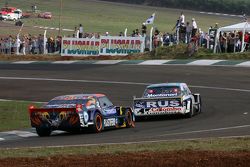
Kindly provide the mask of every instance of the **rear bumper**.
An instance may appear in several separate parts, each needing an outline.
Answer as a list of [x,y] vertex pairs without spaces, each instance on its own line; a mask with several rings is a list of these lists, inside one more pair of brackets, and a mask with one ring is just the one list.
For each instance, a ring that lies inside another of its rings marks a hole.
[[169,108],[158,109],[160,108],[144,109],[134,109],[134,113],[136,117],[141,116],[148,116],[165,115],[174,115],[179,114],[183,115],[189,112],[190,111],[186,110],[186,107],[167,107]]

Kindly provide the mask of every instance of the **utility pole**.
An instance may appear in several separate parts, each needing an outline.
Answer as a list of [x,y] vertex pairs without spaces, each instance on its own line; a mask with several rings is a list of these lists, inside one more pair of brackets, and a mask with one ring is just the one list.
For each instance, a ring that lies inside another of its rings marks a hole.
[[60,0],[60,9],[59,22],[59,35],[61,35],[61,22],[62,12],[63,4],[62,0]]

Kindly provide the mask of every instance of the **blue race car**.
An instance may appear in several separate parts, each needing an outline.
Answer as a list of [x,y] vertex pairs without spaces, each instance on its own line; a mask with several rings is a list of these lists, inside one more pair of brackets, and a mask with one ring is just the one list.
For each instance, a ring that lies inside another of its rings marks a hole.
[[40,108],[35,108],[34,106],[30,106],[29,111],[30,118],[32,127],[36,128],[37,134],[40,136],[49,136],[53,130],[60,130],[67,131],[71,132],[80,130],[84,128],[89,128],[96,133],[100,132],[105,129],[110,128],[122,128],[126,127],[129,128],[135,126],[134,121],[134,115],[133,110],[129,107],[120,107],[114,106],[110,100],[106,96],[102,94],[79,94],[75,95],[68,95],[56,97]]

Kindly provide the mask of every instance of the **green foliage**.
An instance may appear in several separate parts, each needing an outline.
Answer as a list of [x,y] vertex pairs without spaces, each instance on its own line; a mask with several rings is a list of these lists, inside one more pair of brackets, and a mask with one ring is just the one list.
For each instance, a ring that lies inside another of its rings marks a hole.
[[214,54],[213,51],[205,48],[199,48],[197,52],[193,53],[195,54],[191,56],[188,56],[187,49],[187,45],[185,44],[180,44],[178,45],[169,46],[165,47],[161,47],[157,48],[151,52],[147,52],[143,54],[137,54],[132,57],[135,59],[145,59],[143,60],[150,59],[163,59],[167,60],[176,59],[213,59],[234,60],[250,60],[250,52],[240,53],[218,53]]
[[184,9],[189,9],[203,11],[223,12],[228,13],[242,14],[245,13],[250,14],[249,8],[250,4],[250,0],[156,0],[128,0],[105,0],[103,1],[122,2],[127,3],[142,4],[146,4],[152,6],[160,6],[177,8]]

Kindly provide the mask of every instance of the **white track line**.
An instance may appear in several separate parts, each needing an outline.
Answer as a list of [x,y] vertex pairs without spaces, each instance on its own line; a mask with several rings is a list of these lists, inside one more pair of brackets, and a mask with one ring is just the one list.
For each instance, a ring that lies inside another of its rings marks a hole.
[[223,61],[221,60],[199,60],[186,64],[189,65],[198,65],[202,66],[206,65],[210,65]]
[[141,63],[138,64],[140,65],[161,65],[170,61],[171,60],[149,60],[145,61]]
[[[167,134],[159,135],[160,137],[167,136],[183,135],[188,134],[202,133],[207,132],[221,131],[226,130],[238,129],[245,128],[249,128],[250,126],[250,125],[244,125],[240,126],[229,127],[221,128],[213,129],[201,130],[191,131],[185,132],[175,133],[171,133]],[[250,134],[250,131],[249,132]]]
[[[146,86],[152,84],[150,83],[146,83],[128,82],[111,81],[107,81],[89,80],[82,80],[64,79],[46,78],[31,78],[23,77],[25,78],[19,77],[0,77],[0,79],[5,80],[23,80],[40,81],[45,81],[62,82],[71,82],[88,83],[94,83],[111,84],[115,84],[132,85],[142,85]],[[228,88],[216,87],[202,86],[198,86],[190,85],[190,87],[196,88],[207,89],[224,90],[229,91],[246,92],[250,92],[250,90],[248,89],[242,89]]]
[[26,138],[26,137],[30,137],[39,136],[36,134],[31,132],[25,131],[19,131],[15,130],[17,131],[13,130],[15,131],[2,132],[2,133],[11,135],[15,135]]
[[37,61],[16,61],[18,62],[13,62],[13,64],[30,64],[35,62]]
[[105,64],[103,65],[107,64],[109,65],[110,64],[117,64],[126,60],[100,60],[102,61],[98,61],[93,64],[101,64],[99,65],[103,64],[101,65]]
[[4,141],[5,139],[4,138],[0,138],[0,141]]

